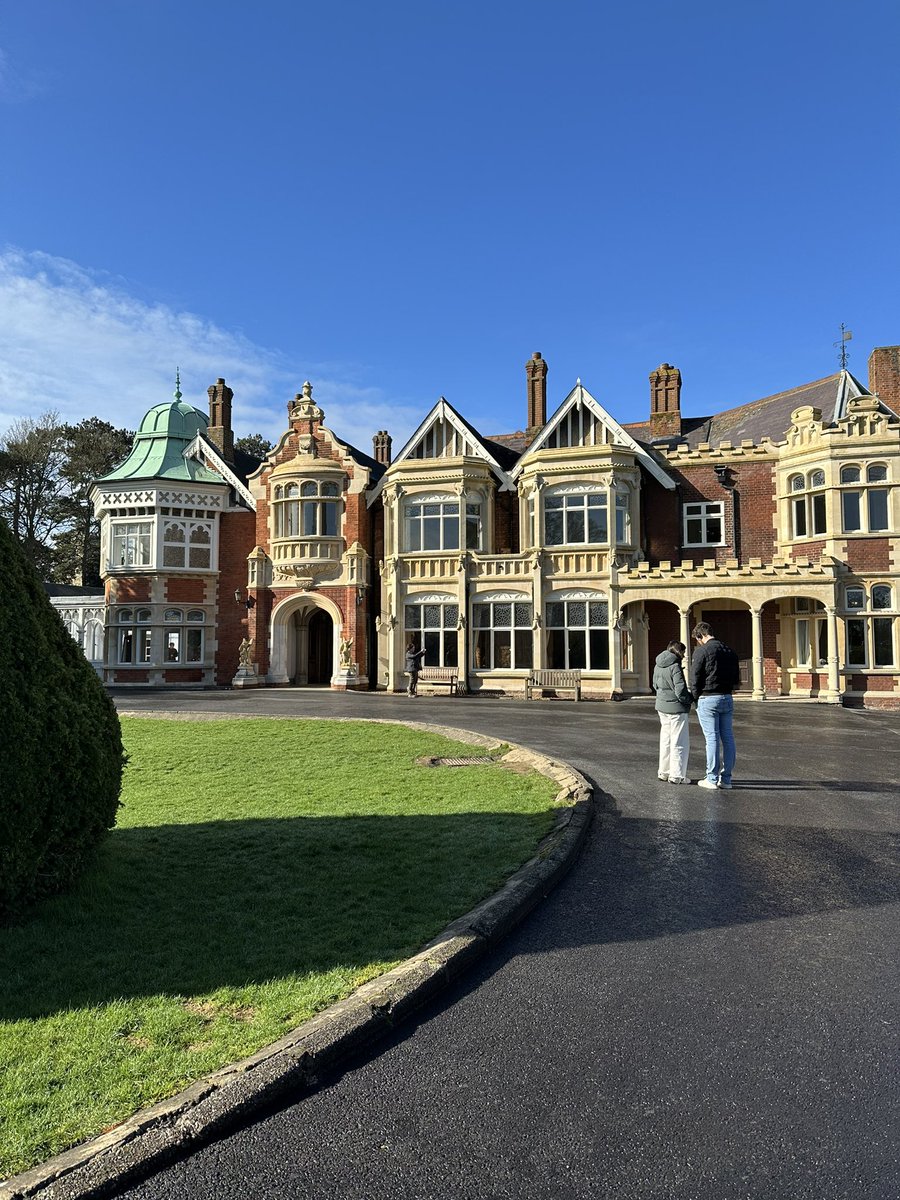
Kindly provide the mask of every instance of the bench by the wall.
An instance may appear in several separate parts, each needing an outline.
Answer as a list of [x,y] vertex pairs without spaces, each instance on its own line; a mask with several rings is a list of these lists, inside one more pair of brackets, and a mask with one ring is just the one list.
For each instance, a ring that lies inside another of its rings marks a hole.
[[452,667],[423,666],[419,672],[418,679],[420,683],[426,683],[432,686],[447,686],[450,695],[458,695],[458,668]]
[[526,698],[531,700],[533,691],[553,690],[557,692],[564,691],[573,691],[575,701],[581,700],[581,675],[580,670],[541,669],[532,671],[526,680],[525,687]]

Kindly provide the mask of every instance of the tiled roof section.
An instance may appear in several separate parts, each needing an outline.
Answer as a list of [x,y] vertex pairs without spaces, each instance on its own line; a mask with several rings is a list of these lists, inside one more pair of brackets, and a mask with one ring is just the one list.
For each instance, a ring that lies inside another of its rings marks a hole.
[[235,447],[234,452],[234,461],[231,465],[234,473],[245,486],[249,477],[258,469],[261,464],[262,460]]
[[[824,421],[832,421],[842,377],[839,373],[708,417],[685,417],[682,421],[682,432],[680,437],[668,439],[668,444],[674,445],[686,443],[694,447],[705,441],[715,446],[726,440],[737,446],[745,439],[758,443],[766,436],[773,441],[782,441],[790,424],[791,413],[797,408],[808,405],[820,409]],[[624,426],[636,439],[648,442],[652,439],[649,421]],[[866,390],[854,380],[860,394]],[[656,440],[655,445],[663,444],[661,440]]]
[[507,439],[516,439],[520,435],[500,435],[489,438],[484,437],[480,439],[485,447],[503,470],[507,471],[513,467],[523,452],[524,446],[519,449]]
[[49,597],[56,598],[94,598],[102,601],[104,597],[104,590],[102,585],[93,586],[89,585],[72,585],[60,584],[44,581],[43,586]]
[[485,440],[492,445],[504,447],[508,452],[513,454],[516,461],[526,449],[532,440],[524,431],[520,430],[513,433],[499,434],[492,435]]
[[369,469],[371,473],[371,481],[373,484],[381,478],[386,469],[385,465],[378,462],[375,458],[360,450],[345,440],[340,438],[342,444],[349,452],[354,461]]

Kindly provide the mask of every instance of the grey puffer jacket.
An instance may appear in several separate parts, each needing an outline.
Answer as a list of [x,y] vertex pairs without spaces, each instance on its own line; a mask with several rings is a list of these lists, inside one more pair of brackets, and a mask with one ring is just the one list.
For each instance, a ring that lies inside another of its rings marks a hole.
[[693,699],[684,676],[681,659],[672,651],[666,650],[657,656],[653,677],[653,686],[656,692],[655,709],[660,712],[672,714],[689,712]]

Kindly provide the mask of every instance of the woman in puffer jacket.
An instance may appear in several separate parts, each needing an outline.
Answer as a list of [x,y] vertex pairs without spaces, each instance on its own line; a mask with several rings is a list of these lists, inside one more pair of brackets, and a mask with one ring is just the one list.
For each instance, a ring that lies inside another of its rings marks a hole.
[[657,657],[653,675],[653,686],[656,693],[655,707],[660,719],[660,741],[658,779],[675,784],[688,784],[692,781],[686,776],[689,751],[689,735],[688,716],[693,699],[685,679],[682,663],[686,650],[685,645],[678,641],[670,641],[666,650]]

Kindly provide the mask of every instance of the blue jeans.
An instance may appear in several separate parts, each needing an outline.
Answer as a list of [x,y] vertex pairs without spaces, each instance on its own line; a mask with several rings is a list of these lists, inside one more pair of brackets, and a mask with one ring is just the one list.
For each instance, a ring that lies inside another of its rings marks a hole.
[[733,713],[733,699],[731,695],[701,695],[697,703],[697,712],[706,743],[706,779],[711,783],[731,784],[736,752],[732,723]]

